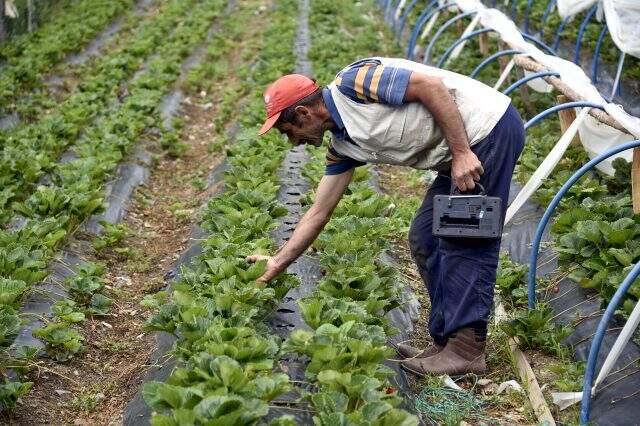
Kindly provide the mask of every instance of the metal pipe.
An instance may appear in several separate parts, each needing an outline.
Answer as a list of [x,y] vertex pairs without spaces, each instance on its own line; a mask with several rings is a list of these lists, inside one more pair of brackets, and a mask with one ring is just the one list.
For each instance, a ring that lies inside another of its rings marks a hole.
[[593,84],[597,83],[598,66],[600,53],[602,44],[603,44],[604,38],[608,31],[607,25],[603,25],[602,29],[599,35],[594,52],[594,56],[592,60],[591,77]]
[[503,56],[510,55],[521,54],[525,52],[520,50],[514,49],[506,49],[495,53],[488,57],[479,64],[472,72],[469,76],[472,78],[474,78],[487,66],[492,62],[498,58]]
[[585,31],[591,19],[596,12],[598,6],[594,5],[589,11],[583,20],[579,29],[577,37],[575,49],[573,62],[579,65],[581,46],[582,40],[584,36]]
[[417,41],[419,36],[422,29],[433,15],[437,12],[430,10],[438,4],[438,0],[432,0],[430,4],[425,9],[418,18],[414,26],[410,40],[408,45],[407,54],[407,59],[413,59],[414,52]]
[[401,40],[405,25],[407,21],[410,14],[415,7],[417,3],[418,0],[412,0],[412,1],[405,11],[401,18],[398,30],[397,29],[396,37],[399,42]]
[[583,101],[576,101],[574,102],[569,102],[560,104],[546,110],[542,112],[535,116],[524,124],[525,130],[539,123],[543,119],[559,111],[571,108],[579,108],[584,107],[595,108],[603,110],[605,109],[602,105],[591,102]]
[[[589,423],[590,413],[590,407],[592,386],[599,352],[609,323],[628,290],[640,274],[640,262],[637,262],[618,288],[611,299],[599,323],[591,344],[586,366],[583,387],[582,400],[580,414],[580,424],[585,425]],[[633,145],[640,146],[640,139],[624,145]]]
[[530,14],[533,2],[533,0],[528,0],[527,3],[527,7],[525,13],[524,29],[524,33],[529,33]]
[[[442,57],[438,62],[437,66],[441,67],[442,65],[457,46],[463,43],[472,38],[484,33],[490,32],[495,30],[488,28],[483,28],[470,33],[466,36],[462,37],[454,42],[444,53]],[[521,34],[524,39],[533,43],[545,50],[551,55],[556,56],[556,52],[551,48],[541,41],[530,35],[526,34]]]
[[563,32],[565,27],[569,20],[569,17],[567,17],[562,20],[560,25],[559,25],[554,38],[553,49],[556,51],[559,45],[561,33]]
[[442,34],[451,26],[456,22],[467,17],[472,15],[476,13],[476,11],[459,14],[445,22],[438,30],[431,39],[425,51],[423,62],[426,65],[429,61],[431,56],[431,52],[437,41]]
[[558,77],[561,75],[557,72],[553,71],[541,71],[543,72],[538,72],[524,77],[514,83],[502,92],[508,96],[519,87],[531,80],[548,76],[553,76]]
[[549,17],[556,4],[557,0],[550,0],[546,8],[542,18],[540,26],[539,35],[540,39],[542,39],[544,34],[544,28]]

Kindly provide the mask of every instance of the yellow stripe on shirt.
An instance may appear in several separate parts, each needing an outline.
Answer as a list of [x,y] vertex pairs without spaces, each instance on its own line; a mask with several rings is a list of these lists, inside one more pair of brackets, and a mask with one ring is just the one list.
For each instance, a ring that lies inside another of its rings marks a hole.
[[354,90],[358,98],[364,101],[368,100],[364,94],[364,82],[367,72],[371,65],[365,65],[358,69],[355,80]]
[[377,66],[372,77],[372,79],[370,85],[369,95],[373,100],[378,101],[378,97],[377,93],[382,74],[384,70],[384,66]]

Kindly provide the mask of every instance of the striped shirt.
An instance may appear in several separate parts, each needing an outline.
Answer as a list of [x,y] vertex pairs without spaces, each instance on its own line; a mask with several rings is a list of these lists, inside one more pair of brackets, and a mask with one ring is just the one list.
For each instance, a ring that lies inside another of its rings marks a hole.
[[[382,66],[378,60],[372,59],[363,59],[352,64],[343,69],[335,78],[334,83],[341,93],[358,103],[370,103],[374,102],[392,105],[402,105],[411,73],[409,69]],[[336,107],[329,89],[325,88],[323,92],[323,98],[336,128],[332,132],[336,139],[329,148],[326,157],[326,175],[336,175],[365,164],[359,161],[339,155],[333,147],[333,143],[354,143],[350,138]]]

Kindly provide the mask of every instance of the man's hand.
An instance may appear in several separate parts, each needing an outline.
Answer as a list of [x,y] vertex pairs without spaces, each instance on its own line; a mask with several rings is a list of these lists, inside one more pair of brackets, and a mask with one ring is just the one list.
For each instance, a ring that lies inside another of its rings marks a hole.
[[249,263],[253,263],[261,261],[267,261],[267,268],[265,272],[261,277],[256,280],[259,282],[266,283],[270,281],[283,271],[283,269],[277,263],[274,257],[270,256],[260,255],[249,255],[246,259]]
[[321,180],[317,189],[314,203],[301,219],[288,242],[278,250],[275,256],[253,255],[246,258],[247,262],[267,261],[267,271],[257,280],[261,282],[268,282],[282,272],[311,245],[329,220],[332,213],[352,179],[355,170],[351,169],[338,175],[325,175]]
[[451,174],[454,185],[462,192],[464,192],[475,188],[475,182],[479,181],[481,176],[484,172],[484,170],[481,163],[475,154],[470,149],[462,153],[453,154]]

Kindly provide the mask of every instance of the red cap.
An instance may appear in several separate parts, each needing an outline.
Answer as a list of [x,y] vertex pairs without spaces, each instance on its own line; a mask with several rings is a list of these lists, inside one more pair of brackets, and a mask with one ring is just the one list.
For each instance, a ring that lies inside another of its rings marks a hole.
[[291,74],[281,77],[269,86],[264,94],[264,98],[266,109],[267,119],[260,130],[258,134],[262,135],[272,128],[280,116],[283,110],[308,96],[318,89],[316,83],[308,77],[298,74]]

